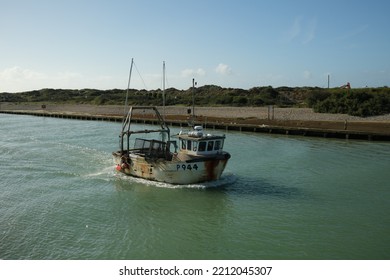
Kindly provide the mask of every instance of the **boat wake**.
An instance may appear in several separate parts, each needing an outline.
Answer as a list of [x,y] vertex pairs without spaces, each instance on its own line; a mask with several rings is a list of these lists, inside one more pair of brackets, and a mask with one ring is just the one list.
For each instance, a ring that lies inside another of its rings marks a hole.
[[196,184],[184,185],[184,187],[189,188],[197,188],[201,189],[206,188],[219,188],[224,187],[231,184],[235,183],[237,181],[237,177],[232,173],[228,173],[226,172],[221,176],[219,180],[212,181]]
[[107,181],[111,181],[115,172],[114,168],[111,166],[103,168],[99,171],[83,175],[84,177],[88,178],[97,179],[101,179]]
[[200,189],[217,188],[224,187],[231,184],[235,183],[237,181],[237,177],[232,173],[225,173],[219,180],[206,182],[202,183],[181,185],[175,184],[171,184],[167,183],[148,180],[141,178],[134,177],[125,175],[116,171],[115,176],[121,180],[127,181],[131,184],[140,184],[159,188],[180,189]]

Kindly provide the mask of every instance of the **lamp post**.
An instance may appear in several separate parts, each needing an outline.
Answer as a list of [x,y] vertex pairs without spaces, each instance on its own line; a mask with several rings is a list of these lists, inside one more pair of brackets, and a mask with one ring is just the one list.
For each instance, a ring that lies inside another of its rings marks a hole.
[[194,95],[195,87],[196,83],[194,78],[193,77],[192,84],[193,84],[192,87],[192,112],[193,120],[195,120],[195,116],[194,107],[195,99]]

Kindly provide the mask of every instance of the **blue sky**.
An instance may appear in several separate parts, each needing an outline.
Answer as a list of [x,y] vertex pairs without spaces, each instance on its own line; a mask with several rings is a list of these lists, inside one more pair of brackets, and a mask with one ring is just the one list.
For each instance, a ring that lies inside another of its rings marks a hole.
[[192,85],[192,77],[197,81],[198,86],[212,84],[221,86],[247,89],[258,86],[312,86],[327,87],[327,78],[330,74],[330,87],[336,87],[350,82],[352,87],[373,87],[390,86],[390,1],[384,0],[358,1],[330,0],[326,1],[252,0],[130,0],[126,1],[114,0],[103,1],[73,0],[0,0],[0,92],[14,92],[46,88],[67,88],[72,89],[95,88],[101,89],[126,88],[131,58],[135,60],[136,69],[133,73],[131,87],[153,89],[162,88],[162,61],[166,62],[167,87],[186,89]]

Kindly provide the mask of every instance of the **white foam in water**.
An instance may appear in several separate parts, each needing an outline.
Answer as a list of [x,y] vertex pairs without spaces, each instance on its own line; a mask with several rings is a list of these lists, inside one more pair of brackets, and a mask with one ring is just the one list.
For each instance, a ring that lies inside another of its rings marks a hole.
[[92,177],[90,178],[96,177],[100,177],[110,175],[110,176],[114,174],[114,170],[112,166],[104,168],[103,169],[97,172],[92,173],[84,175],[86,177]]
[[144,179],[125,175],[121,173],[117,172],[116,171],[115,175],[118,176],[123,180],[127,180],[131,183],[132,182],[155,187],[164,188],[169,188],[174,189],[181,188],[202,189],[211,188],[215,188],[223,186],[234,183],[237,179],[235,175],[231,173],[227,173],[222,176],[219,180],[195,184],[180,185],[154,181]]
[[226,173],[218,180],[212,181],[196,184],[185,185],[185,187],[192,188],[215,188],[224,186],[230,184],[234,183],[237,179],[237,178],[234,174],[230,173]]

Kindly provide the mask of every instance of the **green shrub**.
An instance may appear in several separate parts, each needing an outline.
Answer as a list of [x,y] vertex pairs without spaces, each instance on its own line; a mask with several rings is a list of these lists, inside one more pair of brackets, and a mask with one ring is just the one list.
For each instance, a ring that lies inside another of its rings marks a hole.
[[[317,102],[313,105],[314,111],[322,113],[340,113],[347,114],[355,116],[365,117],[385,114],[390,113],[390,93],[382,93],[384,92],[377,93],[373,93],[366,91],[359,90],[353,91],[352,90],[348,92],[344,92],[336,91],[327,96],[325,99],[317,98]],[[316,99],[312,99],[313,102]]]

